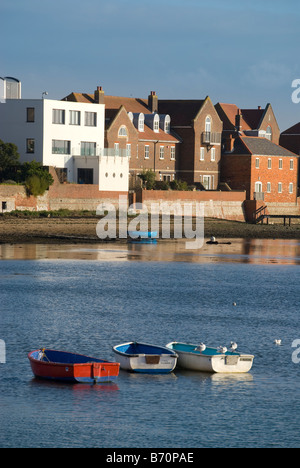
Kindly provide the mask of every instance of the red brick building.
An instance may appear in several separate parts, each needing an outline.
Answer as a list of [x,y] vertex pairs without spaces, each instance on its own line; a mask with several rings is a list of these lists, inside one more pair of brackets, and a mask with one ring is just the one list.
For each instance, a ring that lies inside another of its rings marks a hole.
[[122,152],[130,158],[130,172],[133,179],[144,170],[154,170],[157,180],[173,180],[177,177],[178,167],[180,138],[172,134],[170,115],[159,115],[158,110],[158,99],[155,92],[151,92],[147,100],[114,96],[107,96],[99,86],[94,94],[72,93],[64,99],[71,101],[82,102],[105,103],[105,148],[117,154]]
[[222,155],[221,180],[234,190],[246,190],[247,200],[260,200],[271,203],[296,203],[298,191],[298,156],[265,138],[241,136],[232,141],[232,147],[227,149]]
[[221,140],[223,125],[210,98],[207,97],[203,100],[158,100],[158,112],[161,114],[168,114],[171,118],[171,128],[181,138],[179,165],[178,169],[179,173],[179,178],[186,181],[190,184],[198,184],[208,190],[217,190],[220,179]]
[[234,104],[217,103],[215,107],[223,123],[223,132],[222,137],[223,145],[225,145],[228,137],[241,135],[246,136],[250,136],[263,137],[276,144],[279,144],[280,130],[273,110],[271,104],[268,104],[264,110],[260,105],[255,109],[240,109]]

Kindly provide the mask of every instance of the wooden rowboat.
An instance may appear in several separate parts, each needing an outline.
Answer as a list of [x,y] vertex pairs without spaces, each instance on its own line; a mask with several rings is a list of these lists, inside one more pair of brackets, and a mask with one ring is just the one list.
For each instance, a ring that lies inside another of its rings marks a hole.
[[227,350],[227,348],[209,348],[202,344],[202,346],[186,343],[172,342],[167,345],[168,348],[176,352],[178,356],[178,367],[183,369],[206,372],[219,373],[246,373],[250,371],[253,365],[254,355],[242,354],[234,350]]
[[121,344],[113,347],[113,352],[115,353],[117,362],[119,362],[122,369],[139,373],[169,373],[173,371],[177,363],[177,354],[169,348],[142,343],[132,342],[127,343]]
[[43,379],[77,383],[102,383],[115,381],[118,376],[120,364],[73,353],[45,349],[31,351],[28,355],[32,370],[35,377]]

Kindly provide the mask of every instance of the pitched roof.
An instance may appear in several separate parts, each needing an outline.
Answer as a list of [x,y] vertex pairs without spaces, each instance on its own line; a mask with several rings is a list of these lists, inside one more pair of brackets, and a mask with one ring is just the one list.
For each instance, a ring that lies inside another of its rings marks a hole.
[[290,151],[276,144],[265,138],[259,137],[245,137],[239,136],[235,141],[234,149],[231,154],[250,154],[258,156],[271,156],[290,157],[294,157],[298,155],[296,155]]
[[158,100],[158,114],[169,114],[171,118],[172,127],[189,125],[189,127],[198,114],[205,101],[206,100]]
[[[147,105],[147,101],[137,98],[130,98],[126,97],[112,96],[104,95],[105,110],[112,109],[119,110],[122,105],[126,108],[127,112],[138,113],[151,113],[151,112]],[[86,103],[95,103],[94,94],[78,93],[73,92],[64,99],[70,101]]]
[[300,122],[296,124],[283,132],[282,131],[282,135],[300,135]]
[[253,109],[241,109],[234,104],[218,103],[216,107],[217,111],[219,106],[225,115],[226,119],[222,114],[223,125],[224,123],[223,130],[232,130],[235,128],[236,120],[236,116],[239,112],[241,115],[241,124],[242,130],[255,130],[259,128],[263,117],[267,109],[259,109],[261,108]]

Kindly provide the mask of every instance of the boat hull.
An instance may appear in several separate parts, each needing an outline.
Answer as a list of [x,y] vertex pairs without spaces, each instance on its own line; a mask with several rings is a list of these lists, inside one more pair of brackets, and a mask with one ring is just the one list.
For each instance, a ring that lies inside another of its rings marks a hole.
[[171,350],[162,347],[158,347],[150,345],[130,342],[131,343],[126,343],[113,347],[116,361],[120,364],[121,369],[132,372],[141,373],[162,374],[171,372],[175,369],[177,362],[177,354]]
[[179,368],[196,371],[215,373],[248,373],[251,369],[253,365],[254,355],[243,354],[235,352],[227,352],[223,354],[218,352],[216,348],[208,348],[203,352],[197,351],[197,345],[173,342],[168,344],[167,347],[174,350],[178,356],[177,364]]
[[38,360],[39,349],[28,354],[28,356],[33,374],[36,378],[74,383],[88,383],[92,384],[99,383],[112,382],[116,380],[119,374],[119,364],[86,356],[70,353],[48,350],[43,351],[46,357],[42,360]]

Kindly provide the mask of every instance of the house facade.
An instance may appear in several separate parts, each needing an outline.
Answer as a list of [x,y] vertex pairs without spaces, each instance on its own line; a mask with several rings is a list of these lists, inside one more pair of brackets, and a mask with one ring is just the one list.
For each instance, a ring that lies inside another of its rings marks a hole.
[[221,144],[221,138],[223,125],[221,120],[218,115],[210,98],[208,97],[203,100],[158,100],[158,113],[171,115],[171,128],[181,138],[180,152],[178,170],[178,178],[186,181],[190,184],[194,184],[199,187],[208,190],[216,190],[219,184],[220,176]]
[[128,155],[129,161],[129,170],[133,183],[139,174],[146,170],[151,170],[155,172],[157,180],[171,181],[177,178],[180,139],[171,133],[171,120],[169,115],[162,115],[158,113],[158,100],[155,92],[151,92],[147,100],[132,98],[105,95],[101,87],[98,87],[94,94],[72,93],[64,99],[68,101],[79,102],[86,104],[100,102],[105,104],[105,149]]
[[246,190],[246,196],[248,200],[259,200],[267,203],[277,203],[296,204],[298,191],[298,157],[293,153],[279,146],[265,138],[240,136],[235,139],[231,150],[224,151],[222,155],[222,164],[221,173],[222,182],[227,183],[232,190]]
[[[61,181],[67,181],[71,183],[88,184],[99,184],[99,190],[103,190],[100,181],[104,178],[100,176],[101,158],[107,157],[104,150],[104,104],[89,104],[43,99],[36,100],[18,99],[10,99],[0,104],[0,138],[4,141],[13,143],[17,145],[21,162],[29,162],[34,160],[45,166],[54,166]],[[124,190],[128,189],[128,170],[122,181],[112,185],[112,190]],[[124,167],[126,162],[121,161]],[[112,169],[112,174],[117,173]]]

